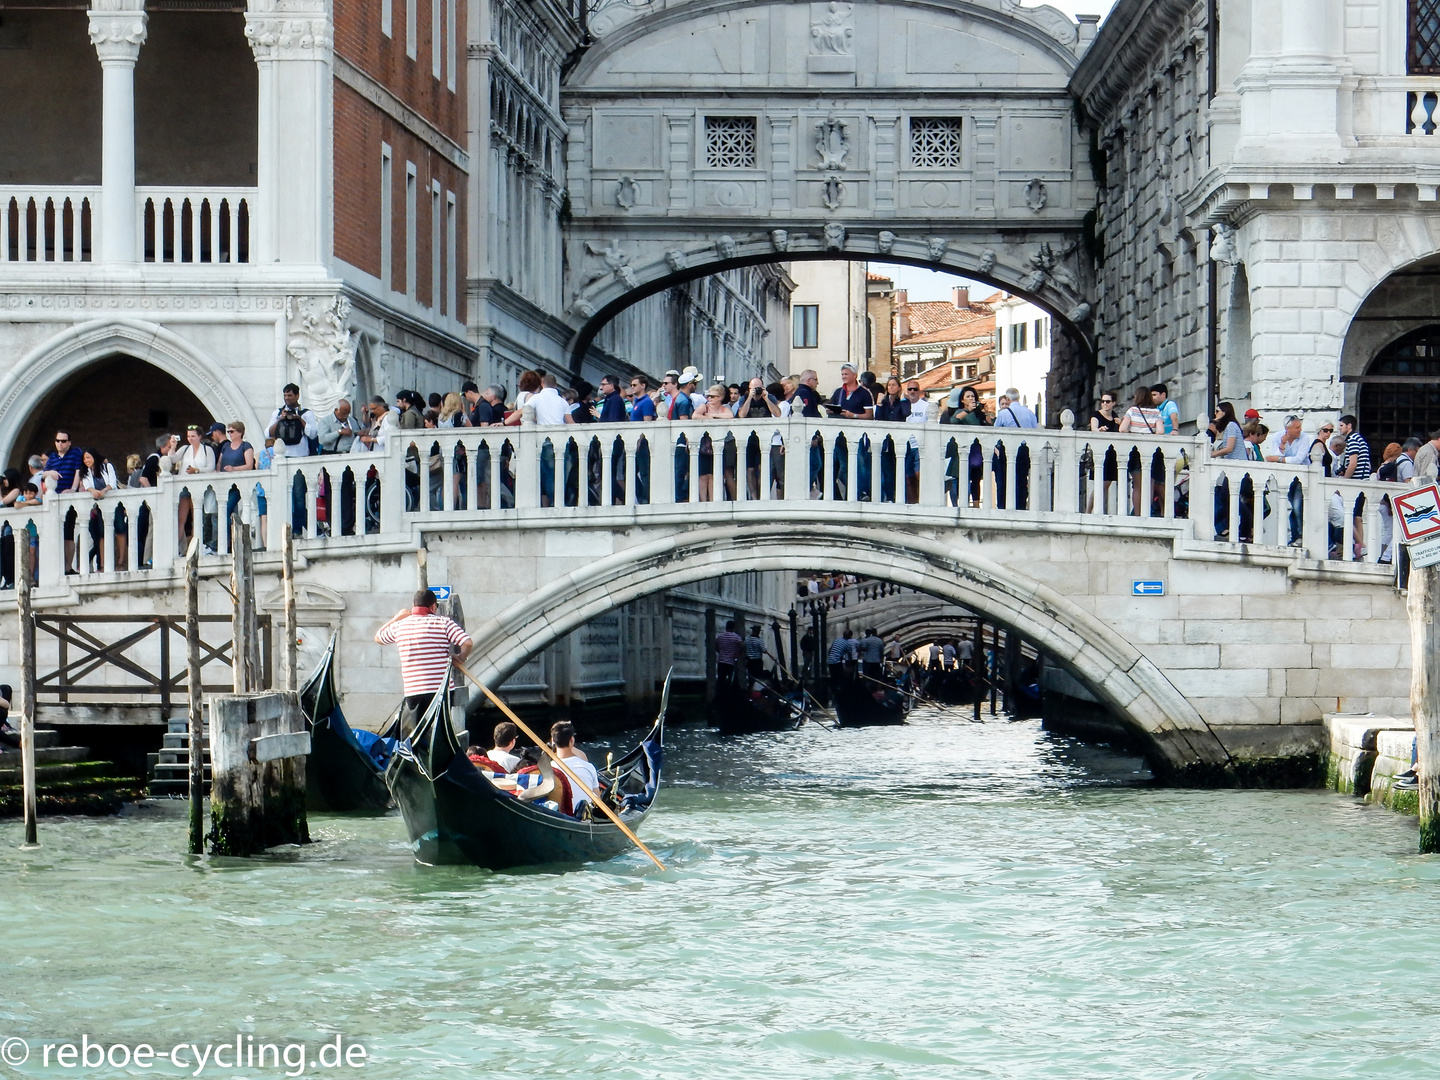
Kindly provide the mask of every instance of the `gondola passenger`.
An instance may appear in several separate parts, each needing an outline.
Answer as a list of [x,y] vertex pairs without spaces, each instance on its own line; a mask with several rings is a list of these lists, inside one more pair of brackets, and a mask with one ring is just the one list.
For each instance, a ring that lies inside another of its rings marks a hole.
[[[576,744],[576,735],[574,725],[567,721],[558,721],[551,727],[551,745],[556,757],[593,792],[598,791],[600,783],[597,771]],[[555,794],[560,810],[580,817],[589,798],[558,769],[555,769],[557,783],[563,782],[570,796],[568,803]],[[548,795],[542,787],[519,792],[519,797],[523,802]]]
[[515,751],[519,733],[517,726],[510,721],[502,721],[493,729],[494,745],[487,755],[493,761],[500,766],[502,771],[508,774],[516,772],[523,759]]

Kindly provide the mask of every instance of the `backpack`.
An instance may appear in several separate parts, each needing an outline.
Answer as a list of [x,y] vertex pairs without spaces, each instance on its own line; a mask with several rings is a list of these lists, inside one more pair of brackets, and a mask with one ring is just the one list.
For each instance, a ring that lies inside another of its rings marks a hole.
[[286,446],[296,446],[305,438],[304,423],[302,416],[282,414],[276,424],[276,435]]
[[1376,471],[1375,478],[1380,481],[1393,482],[1398,482],[1398,456],[1397,458],[1385,463]]

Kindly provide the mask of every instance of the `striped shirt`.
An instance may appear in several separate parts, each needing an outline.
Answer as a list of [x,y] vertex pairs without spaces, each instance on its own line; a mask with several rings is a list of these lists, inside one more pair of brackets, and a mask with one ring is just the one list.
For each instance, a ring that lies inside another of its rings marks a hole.
[[856,656],[856,651],[853,639],[842,638],[835,639],[830,647],[827,658],[828,665],[844,664]]
[[1346,439],[1345,451],[1346,459],[1342,472],[1348,467],[1350,456],[1359,459],[1353,475],[1349,478],[1357,480],[1366,480],[1370,478],[1372,470],[1368,441],[1358,432],[1352,432]]
[[452,646],[463,646],[471,642],[469,635],[454,621],[438,614],[413,615],[384,627],[376,636],[377,643],[396,645],[399,652],[405,696],[433,694],[440,686],[450,659]]

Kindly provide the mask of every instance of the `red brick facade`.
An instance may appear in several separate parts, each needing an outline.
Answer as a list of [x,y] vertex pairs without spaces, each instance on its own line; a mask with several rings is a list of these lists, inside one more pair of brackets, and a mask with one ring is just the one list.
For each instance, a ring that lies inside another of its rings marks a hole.
[[[463,148],[465,141],[465,34],[466,0],[441,0],[442,19],[454,15],[455,90],[448,88],[450,53],[443,20],[436,36],[431,35],[434,0],[392,0],[392,37],[381,33],[381,4],[375,0],[334,0],[336,66],[346,60],[433,126],[429,142],[337,78],[334,87],[334,244],[336,257],[374,276],[382,275],[382,143],[390,147],[390,289],[404,293],[407,285],[407,163],[415,168],[415,301],[430,307],[433,294],[433,186],[439,183],[440,282],[438,312],[454,318],[464,290],[446,279],[450,249],[454,251],[456,279],[462,284],[466,277],[464,236],[466,175],[432,146],[437,132]],[[407,2],[416,5],[417,38],[415,59],[406,55]],[[441,53],[441,77],[434,76],[432,41]],[[448,198],[454,197],[453,238]]]

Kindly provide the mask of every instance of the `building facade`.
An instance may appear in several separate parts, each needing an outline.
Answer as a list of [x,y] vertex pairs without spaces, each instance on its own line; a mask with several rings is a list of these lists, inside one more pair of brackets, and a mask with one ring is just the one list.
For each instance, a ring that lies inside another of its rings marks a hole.
[[1052,319],[1049,313],[1022,297],[1002,293],[987,299],[995,314],[994,382],[997,394],[1010,389],[1020,390],[1020,402],[1033,410],[1042,426],[1047,424],[1048,411],[1047,406],[1048,381],[1051,362]]
[[1164,380],[1187,421],[1224,399],[1276,416],[1289,412],[1325,417],[1354,411],[1375,446],[1440,427],[1440,369],[1431,357],[1437,341],[1435,267],[1440,264],[1440,145],[1435,138],[1440,5],[1431,0],[1120,0],[1072,78],[1072,88],[1096,139],[1099,188],[1091,249],[1097,268],[1096,335],[1100,384],[1127,393],[1135,384]]
[[795,283],[790,306],[790,361],[794,373],[811,368],[818,373],[821,388],[827,392],[840,384],[840,366],[848,363],[863,371],[870,367],[872,341],[868,323],[868,296],[865,264],[857,261],[824,260],[820,261],[797,261],[788,266]]

